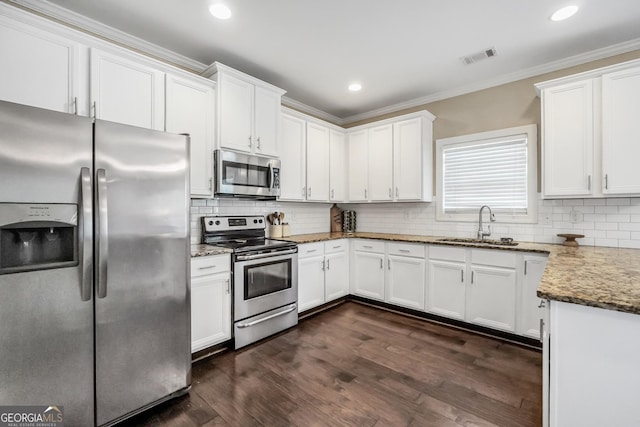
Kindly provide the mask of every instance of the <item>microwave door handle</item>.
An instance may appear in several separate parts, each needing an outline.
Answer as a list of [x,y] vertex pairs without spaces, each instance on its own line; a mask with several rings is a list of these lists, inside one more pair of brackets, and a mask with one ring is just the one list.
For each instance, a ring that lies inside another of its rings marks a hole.
[[107,197],[107,186],[106,171],[103,169],[98,169],[97,174],[97,208],[96,217],[98,224],[96,237],[97,273],[97,292],[98,298],[105,298],[107,295],[107,271],[108,249]]
[[274,179],[274,175],[273,177],[274,172],[271,163],[269,163],[268,170],[268,187],[270,191],[273,189]]
[[91,196],[92,192],[91,174],[89,167],[82,167],[80,176],[81,192],[80,209],[81,215],[80,226],[80,242],[81,288],[81,301],[87,301],[91,300],[93,267],[93,259],[91,243],[91,236],[93,235],[92,212],[92,200]]

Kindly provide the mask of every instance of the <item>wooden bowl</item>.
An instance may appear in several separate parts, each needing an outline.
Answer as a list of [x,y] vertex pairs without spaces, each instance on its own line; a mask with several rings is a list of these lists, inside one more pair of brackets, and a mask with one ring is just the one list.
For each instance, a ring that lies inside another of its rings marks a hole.
[[584,238],[585,236],[581,234],[580,234],[561,233],[563,234],[557,234],[558,237],[562,237],[566,239],[563,243],[563,245],[567,246],[571,246],[575,247],[579,246],[578,242],[574,239],[580,238]]

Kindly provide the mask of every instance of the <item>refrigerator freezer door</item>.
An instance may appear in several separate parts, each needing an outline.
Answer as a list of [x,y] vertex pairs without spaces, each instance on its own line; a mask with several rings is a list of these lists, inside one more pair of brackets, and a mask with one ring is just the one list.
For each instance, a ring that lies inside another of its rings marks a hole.
[[[82,273],[92,269],[90,253],[81,252],[77,265],[0,275],[0,405],[59,405],[64,407],[65,424],[89,426],[94,424],[93,333],[93,297],[81,279],[85,277],[91,280],[91,275]],[[31,203],[74,204],[79,206],[78,236],[89,240],[77,242],[79,249],[92,246],[92,231],[86,228],[85,215],[91,216],[91,200],[82,204],[83,168],[91,168],[92,147],[91,143],[92,123],[90,119],[0,101],[0,203]]]
[[96,202],[96,247],[96,265],[106,267],[99,270],[96,299],[96,408],[98,425],[109,424],[185,389],[190,385],[191,356],[190,351],[189,270],[189,228],[188,137],[181,136],[101,121],[95,121],[95,164],[97,189]]

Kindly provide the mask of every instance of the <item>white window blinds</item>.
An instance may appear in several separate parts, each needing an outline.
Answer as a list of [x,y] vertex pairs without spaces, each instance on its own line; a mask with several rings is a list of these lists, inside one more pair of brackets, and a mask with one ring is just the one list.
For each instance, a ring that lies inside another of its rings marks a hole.
[[451,144],[442,147],[443,214],[459,214],[476,213],[482,205],[489,205],[494,212],[500,212],[512,215],[527,215],[528,209],[528,137],[527,133],[490,139]]

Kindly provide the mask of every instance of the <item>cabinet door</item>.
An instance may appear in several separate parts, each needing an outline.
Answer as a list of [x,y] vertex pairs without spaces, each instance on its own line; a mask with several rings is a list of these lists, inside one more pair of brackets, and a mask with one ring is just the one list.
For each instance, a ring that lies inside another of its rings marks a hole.
[[395,200],[401,201],[416,200],[421,200],[423,196],[422,192],[423,176],[423,166],[422,129],[422,119],[417,118],[400,122],[393,125],[394,134],[393,139],[393,158],[394,166],[393,171],[394,192],[393,196]]
[[219,84],[216,89],[218,92],[217,116],[219,120],[216,124],[219,137],[219,143],[221,147],[246,152],[252,152],[254,144],[252,129],[253,124],[254,98],[254,85],[232,76],[225,74],[221,74],[219,80]]
[[201,83],[170,75],[166,75],[166,131],[174,133],[188,133],[190,137],[190,169],[191,197],[212,197],[213,155],[213,149],[214,91],[212,85]]
[[349,201],[364,201],[368,200],[368,134],[367,130],[361,130],[348,135],[348,181]]
[[465,273],[466,263],[449,261],[435,260],[429,259],[429,280],[427,304],[427,310],[432,313],[443,316],[459,320],[465,320],[465,296],[466,292],[465,277]]
[[307,123],[307,141],[306,145],[307,155],[307,200],[316,201],[329,201],[329,128],[313,123]]
[[392,190],[393,185],[392,181],[393,151],[393,127],[390,123],[389,125],[379,126],[369,130],[369,187],[370,191],[369,200],[376,201],[386,201],[391,200],[393,195]]
[[547,260],[546,256],[525,255],[523,258],[523,276],[521,301],[519,333],[532,338],[540,339],[540,319],[545,319],[546,308],[540,304],[543,301],[536,294],[539,285],[546,265]]
[[345,137],[344,133],[334,130],[330,130],[329,143],[329,163],[330,201],[338,202],[346,200],[346,154]]
[[191,320],[192,352],[198,351],[215,344],[223,342],[231,338],[231,299],[229,274],[220,274],[196,277],[191,279]]
[[298,259],[298,310],[301,312],[320,305],[325,302],[324,269],[324,257],[321,255]]
[[638,158],[640,158],[640,127],[638,123],[638,113],[640,109],[640,67],[613,73],[602,76],[602,94],[603,102],[602,113],[603,155],[603,194],[640,194],[640,175],[638,171]]
[[342,252],[338,252],[325,255],[325,301],[327,302],[345,296],[349,294],[349,266],[348,255],[346,251]]
[[385,301],[392,304],[403,306],[418,310],[424,310],[425,306],[425,262],[424,258],[416,258],[404,257],[393,255],[387,255],[386,297]]
[[279,124],[281,119],[281,96],[277,93],[257,86],[255,87],[254,134],[255,141],[254,143],[255,153],[270,156],[278,156],[279,152],[278,147]]
[[584,196],[591,195],[594,187],[593,179],[594,123],[593,98],[593,80],[587,80],[582,82],[572,83],[544,90],[542,95],[543,111],[543,190],[544,196]]
[[489,266],[470,265],[471,275],[466,298],[466,321],[491,328],[515,333],[516,285],[516,278],[515,269]]
[[0,16],[0,56],[2,60],[2,69],[0,81],[0,99],[12,102],[62,112],[73,113],[77,110],[74,102],[78,95],[79,61],[78,63],[79,47],[76,43],[10,20]]
[[306,153],[305,149],[306,133],[306,121],[299,118],[285,114],[282,115],[282,127],[281,152],[280,156],[281,164],[281,168],[284,172],[281,177],[281,200],[305,200],[306,196]]
[[351,283],[352,289],[352,293],[360,296],[383,301],[385,296],[384,287],[384,254],[355,251],[353,253],[352,278]]
[[164,73],[145,65],[95,49],[91,49],[91,72],[90,76],[91,98],[91,103],[93,107],[93,115],[98,119],[163,131],[164,127],[164,104],[165,100],[164,85]]

